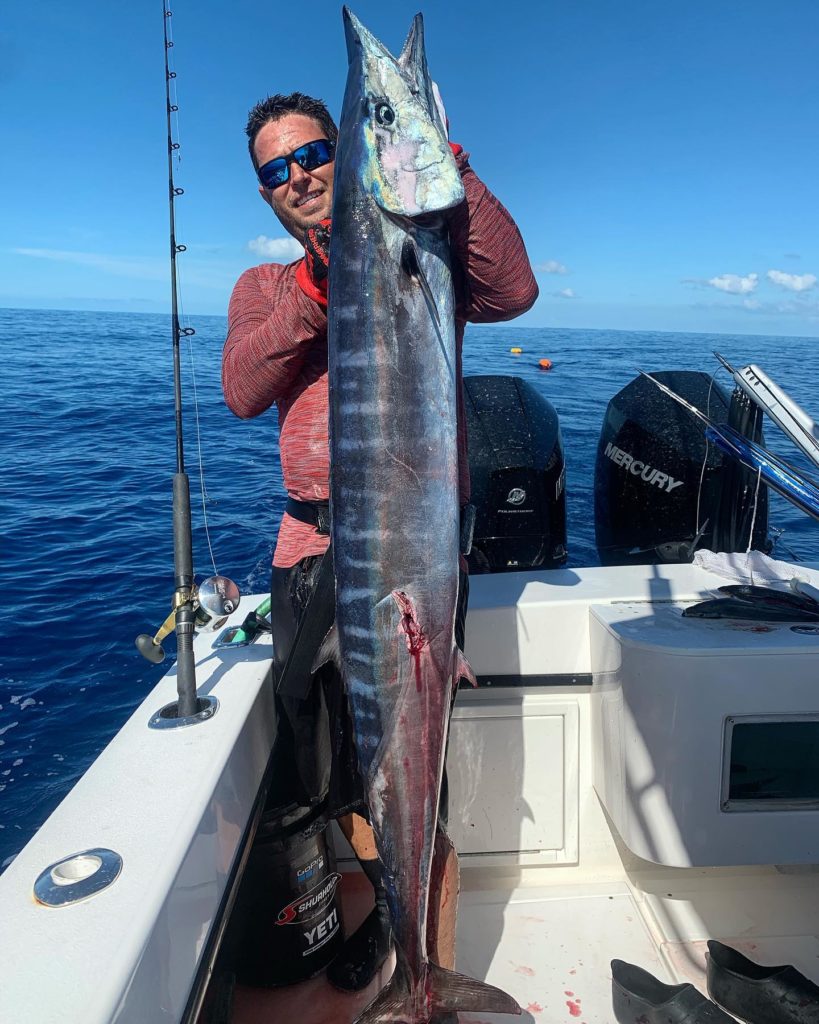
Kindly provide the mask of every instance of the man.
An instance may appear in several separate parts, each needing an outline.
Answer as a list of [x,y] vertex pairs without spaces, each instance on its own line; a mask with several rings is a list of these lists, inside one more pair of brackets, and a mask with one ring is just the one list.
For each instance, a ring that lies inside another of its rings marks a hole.
[[[329,543],[326,524],[329,478],[326,285],[333,189],[333,154],[337,130],[324,103],[299,93],[271,96],[251,110],[246,130],[260,194],[286,230],[305,247],[305,258],[287,266],[269,264],[249,269],[239,278],[230,302],[228,332],[223,357],[223,388],[228,406],[240,417],[254,417],[276,403],[279,418],[281,463],[288,499],[273,558],[271,615],[274,628],[274,673],[279,677],[293,642],[297,624],[319,575],[320,559]],[[323,668],[303,700],[279,695],[280,729],[277,746],[297,772],[276,798],[309,806],[326,805],[326,816],[337,819],[375,890],[376,908],[347,943],[327,975],[337,987],[355,990],[368,984],[389,951],[389,919],[373,835],[367,823],[342,684],[333,668]],[[463,204],[448,213],[456,304],[457,373],[460,377],[464,323],[508,320],[528,310],[538,294],[521,236],[510,216],[470,168],[466,152],[452,145],[467,195]],[[442,966],[453,968],[458,864],[452,855],[436,868],[442,877],[430,904],[430,957]],[[469,502],[469,481],[462,392],[458,401],[461,504]],[[466,595],[464,585],[455,636],[462,647]]]

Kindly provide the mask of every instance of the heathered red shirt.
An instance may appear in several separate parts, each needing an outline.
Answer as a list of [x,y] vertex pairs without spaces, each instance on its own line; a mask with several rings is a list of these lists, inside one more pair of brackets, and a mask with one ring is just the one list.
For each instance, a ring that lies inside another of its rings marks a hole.
[[[329,493],[328,383],[327,326],[326,310],[302,292],[294,278],[299,261],[288,265],[266,264],[246,270],[235,285],[229,306],[228,334],[223,354],[222,381],[226,403],[235,414],[246,419],[260,414],[276,403],[280,429],[280,454],[285,488],[290,496],[303,501],[327,500]],[[449,214],[456,307],[457,373],[461,377],[461,353],[465,322],[495,322],[511,319],[529,309],[539,293],[520,233],[508,212],[471,170],[466,152],[456,156],[466,194],[465,201]],[[308,555],[322,554],[330,539],[317,533],[316,528],[284,514],[272,564],[287,568]],[[460,503],[469,499],[469,474],[462,390],[458,396]]]

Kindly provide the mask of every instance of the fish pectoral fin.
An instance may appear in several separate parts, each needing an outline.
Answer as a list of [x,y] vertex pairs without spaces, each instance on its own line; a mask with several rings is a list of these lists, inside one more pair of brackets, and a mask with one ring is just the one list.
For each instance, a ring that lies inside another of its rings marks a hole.
[[411,237],[407,236],[402,244],[401,265],[403,270],[420,288],[428,307],[430,314],[439,330],[441,326],[441,320],[432,290],[419,260],[416,246]]
[[440,967],[430,961],[428,965],[428,986],[431,1014],[431,1020],[435,1020],[435,1014],[451,1011],[496,1013],[518,1015],[523,1012],[515,999],[496,987],[461,974]]
[[314,673],[324,665],[331,662],[340,668],[341,664],[338,637],[338,632],[335,624],[333,624],[326,634],[316,654],[310,671]]
[[457,688],[460,679],[466,679],[476,689],[478,685],[477,679],[471,666],[462,651],[458,648],[456,648],[455,670],[453,674],[453,689]]

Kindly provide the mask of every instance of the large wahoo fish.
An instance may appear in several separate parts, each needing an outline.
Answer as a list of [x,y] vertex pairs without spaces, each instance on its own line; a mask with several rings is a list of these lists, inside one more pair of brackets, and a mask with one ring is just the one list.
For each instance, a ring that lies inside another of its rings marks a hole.
[[456,345],[448,237],[443,212],[464,200],[463,187],[435,101],[424,50],[422,17],[417,15],[402,53],[396,60],[345,7],[349,70],[336,155],[329,291],[329,355],[332,535],[336,580],[336,628],[319,657],[338,659],[352,711],[357,750],[385,879],[396,944],[397,968],[390,983],[358,1019],[361,1024],[412,1024],[453,1018],[457,1010],[520,1013],[517,1003],[499,989],[443,969],[426,958],[426,926],[432,858],[451,695],[460,675],[470,674],[453,640],[458,582],[459,526]]

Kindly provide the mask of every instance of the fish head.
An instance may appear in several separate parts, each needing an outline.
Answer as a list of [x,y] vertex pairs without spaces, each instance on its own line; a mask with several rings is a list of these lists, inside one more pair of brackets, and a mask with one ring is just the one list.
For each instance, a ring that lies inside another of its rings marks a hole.
[[337,155],[336,174],[348,173],[352,163],[358,188],[369,194],[382,210],[397,217],[411,218],[438,213],[458,205],[464,198],[463,185],[449,145],[434,94],[426,62],[421,15],[417,15],[401,55],[396,59],[345,6],[344,18],[349,64],[340,135],[341,144],[347,151]]

